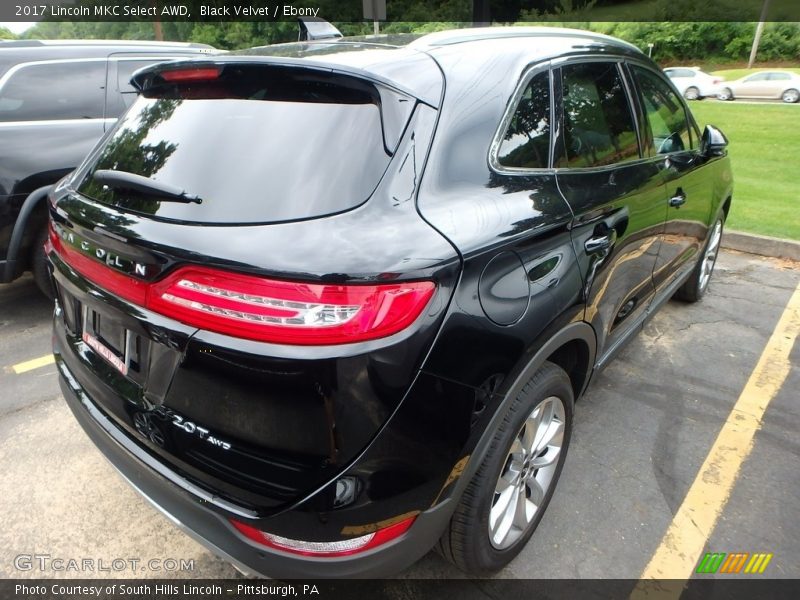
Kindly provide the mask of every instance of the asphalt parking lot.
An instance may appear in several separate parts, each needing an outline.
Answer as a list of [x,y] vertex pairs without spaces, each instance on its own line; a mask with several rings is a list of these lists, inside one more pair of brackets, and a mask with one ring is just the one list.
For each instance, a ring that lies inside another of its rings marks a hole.
[[[709,295],[696,306],[671,301],[595,380],[577,408],[574,434],[563,476],[540,527],[520,556],[497,576],[511,578],[639,578],[657,551],[671,544],[661,542],[726,423],[800,281],[800,264],[728,252],[721,255]],[[149,577],[239,577],[238,573],[178,530],[122,481],[83,434],[61,398],[54,366],[46,361],[50,345],[50,308],[29,277],[0,288],[0,463],[3,473],[0,506],[4,526],[0,530],[0,577],[136,576]],[[710,531],[703,531],[704,552],[766,552],[774,555],[762,577],[800,578],[800,369],[800,344],[795,344],[788,357],[788,374],[767,406],[751,450],[741,463],[722,461],[719,470],[738,469],[738,477],[729,496],[723,495],[719,520]],[[21,554],[42,554],[65,558],[91,558],[108,564],[117,558],[194,560],[192,571],[61,572],[17,569],[14,558]],[[433,552],[401,576],[420,578],[465,577]]]

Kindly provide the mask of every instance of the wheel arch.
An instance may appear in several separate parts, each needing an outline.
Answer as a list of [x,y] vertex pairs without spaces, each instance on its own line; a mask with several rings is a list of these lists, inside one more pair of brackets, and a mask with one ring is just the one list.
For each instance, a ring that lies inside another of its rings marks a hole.
[[30,192],[24,201],[17,216],[11,236],[4,268],[0,275],[0,281],[7,283],[17,278],[21,273],[20,266],[24,266],[26,257],[24,253],[27,249],[22,242],[26,237],[30,238],[33,229],[41,220],[40,214],[44,211],[46,221],[46,197],[53,185],[45,185]]
[[568,324],[551,336],[535,351],[522,357],[506,378],[501,390],[502,400],[496,407],[491,418],[484,428],[470,455],[463,471],[448,492],[437,497],[436,503],[449,498],[458,499],[461,495],[479,467],[489,449],[494,434],[510,404],[522,391],[526,384],[545,362],[550,361],[565,369],[572,383],[574,395],[576,400],[585,390],[591,378],[596,355],[596,337],[594,329],[585,321],[575,321]]

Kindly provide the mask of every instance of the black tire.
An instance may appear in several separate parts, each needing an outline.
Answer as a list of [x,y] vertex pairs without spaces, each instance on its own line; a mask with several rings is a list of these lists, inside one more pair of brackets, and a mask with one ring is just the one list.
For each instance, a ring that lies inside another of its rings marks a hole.
[[781,100],[785,103],[797,103],[800,99],[800,92],[796,89],[792,88],[784,91],[781,96]]
[[[574,403],[573,391],[569,377],[561,368],[547,361],[532,377],[508,409],[490,444],[489,450],[466,488],[455,509],[454,513],[437,546],[437,551],[450,562],[470,575],[486,575],[499,570],[511,561],[523,548],[540,522],[554,491],[564,463],[571,435]],[[492,544],[489,534],[489,515],[495,496],[495,489],[501,474],[506,467],[512,444],[520,433],[524,424],[535,408],[553,396],[561,400],[564,409],[563,438],[560,451],[551,480],[542,500],[527,527],[509,547],[498,549]]]
[[674,297],[680,300],[693,303],[702,299],[706,292],[710,281],[719,251],[719,240],[714,250],[714,254],[710,266],[710,271],[707,277],[703,277],[710,250],[715,238],[715,232],[719,226],[719,237],[721,237],[724,226],[724,220],[722,214],[715,222],[711,229],[707,240],[689,279],[676,291]]
[[31,254],[31,268],[36,285],[45,296],[50,300],[54,300],[54,293],[48,272],[47,261],[44,250],[44,245],[47,239],[47,229],[44,229],[36,238]]
[[729,88],[724,88],[722,92],[718,95],[718,99],[724,101],[732,101],[734,100],[734,96],[732,90]]
[[685,100],[700,100],[702,97],[698,88],[694,86],[691,86],[685,90],[684,94]]

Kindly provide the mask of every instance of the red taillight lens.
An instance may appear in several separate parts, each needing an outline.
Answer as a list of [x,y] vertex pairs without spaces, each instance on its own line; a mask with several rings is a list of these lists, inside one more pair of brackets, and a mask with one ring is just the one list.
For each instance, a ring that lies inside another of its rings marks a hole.
[[56,233],[51,222],[49,235],[50,241],[56,253],[61,256],[64,261],[89,280],[106,290],[140,306],[146,306],[149,284],[118,272],[95,260],[83,254],[63,242]]
[[62,241],[51,226],[50,239],[54,249],[71,267],[102,288],[136,304],[195,327],[241,338],[274,343],[298,345],[322,345],[350,343],[386,337],[402,330],[412,324],[422,312],[434,293],[435,285],[429,281],[422,281],[369,285],[316,284],[282,281],[200,267],[180,268],[160,281],[148,283],[121,273],[83,254]]
[[215,67],[204,67],[202,68],[186,68],[162,71],[158,74],[165,81],[173,83],[205,81],[216,80],[219,76],[222,69]]
[[199,267],[184,267],[153,285],[149,297],[148,308],[194,326],[242,338],[286,344],[340,344],[379,338],[394,334],[409,326],[421,313],[433,294],[435,287],[431,281],[370,285],[328,285],[270,280],[248,275],[230,273]]
[[375,548],[401,536],[410,528],[416,517],[411,517],[390,526],[365,535],[336,542],[312,542],[287,538],[262,531],[231,518],[232,525],[246,537],[262,545],[295,554],[307,556],[332,557],[351,555]]

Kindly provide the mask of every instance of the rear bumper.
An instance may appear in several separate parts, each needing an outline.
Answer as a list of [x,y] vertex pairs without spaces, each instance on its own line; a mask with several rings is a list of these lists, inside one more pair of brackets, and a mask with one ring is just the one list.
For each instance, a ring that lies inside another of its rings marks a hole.
[[131,485],[171,521],[215,554],[232,563],[245,573],[282,578],[311,578],[384,577],[399,572],[413,563],[430,550],[441,534],[452,512],[451,502],[446,501],[419,515],[410,529],[402,536],[378,548],[355,555],[331,558],[318,558],[293,555],[255,545],[239,535],[227,519],[226,511],[219,506],[219,499],[212,498],[204,499],[188,487],[181,485],[180,476],[161,468],[161,473],[147,465],[144,452],[132,442],[99,410],[73,377],[56,347],[56,361],[60,371],[60,383],[66,401],[79,423],[102,453]]

